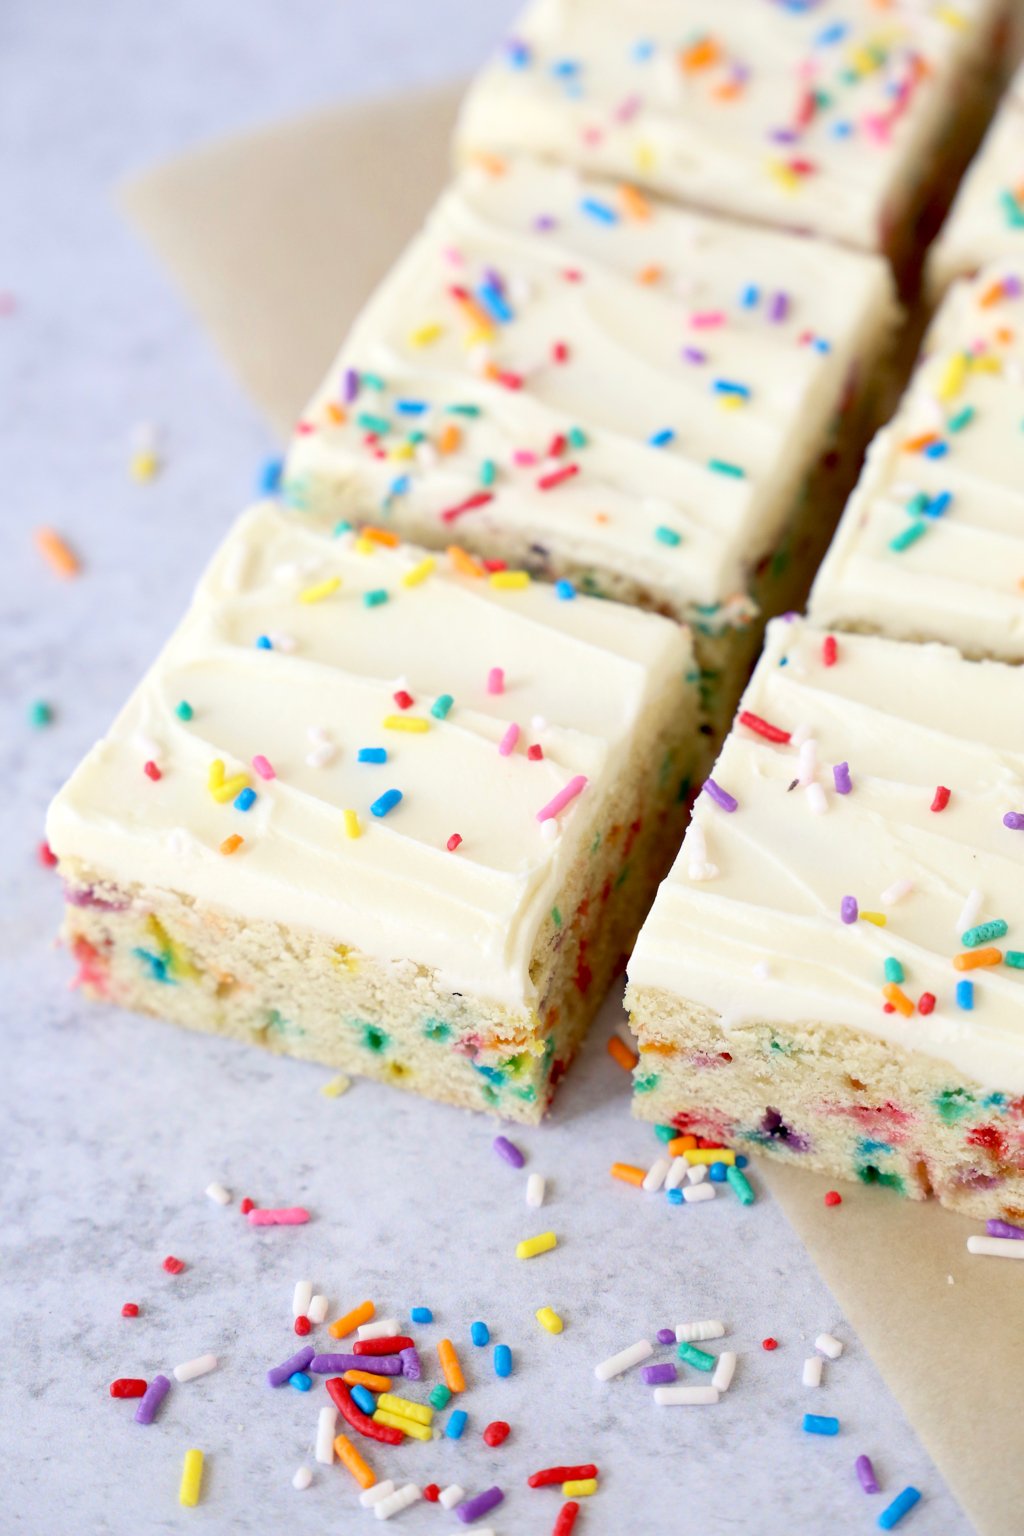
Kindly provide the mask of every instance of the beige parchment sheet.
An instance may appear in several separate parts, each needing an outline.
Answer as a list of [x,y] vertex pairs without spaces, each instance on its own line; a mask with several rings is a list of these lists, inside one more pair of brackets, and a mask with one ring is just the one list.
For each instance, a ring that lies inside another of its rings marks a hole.
[[[249,393],[278,430],[285,435],[329,364],[353,315],[418,225],[447,175],[449,134],[460,92],[453,88],[333,110],[213,146],[162,167],[120,189],[121,206],[155,246]],[[1024,1264],[967,1255],[965,1237],[980,1228],[936,1207],[902,1200],[888,1191],[843,1186],[843,1206],[827,1209],[822,1201],[830,1180],[759,1160],[758,1173],[799,1233],[821,1274],[981,1536],[1024,1536]],[[865,1510],[866,1530],[882,1506],[873,1501]]]

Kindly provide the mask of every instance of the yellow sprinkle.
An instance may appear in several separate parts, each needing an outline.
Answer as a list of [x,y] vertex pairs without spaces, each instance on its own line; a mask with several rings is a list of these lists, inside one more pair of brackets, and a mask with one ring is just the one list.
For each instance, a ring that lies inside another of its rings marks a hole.
[[634,150],[634,161],[638,169],[642,171],[649,171],[653,169],[656,161],[656,157],[653,147],[647,143],[639,143]]
[[326,579],[319,583],[307,588],[299,594],[299,601],[305,604],[312,604],[320,601],[334,593],[341,585],[341,579],[335,576]]
[[427,732],[430,728],[430,723],[426,719],[404,715],[388,715],[382,722],[383,728],[398,731],[420,734]]
[[409,336],[410,344],[419,347],[428,345],[439,338],[443,333],[443,326],[436,322],[429,322],[414,329]]
[[549,1333],[558,1334],[562,1332],[564,1327],[563,1321],[549,1305],[536,1310],[535,1316],[539,1324]]
[[564,1497],[573,1498],[593,1495],[597,1490],[597,1478],[592,1478],[565,1481],[562,1485],[562,1493]]
[[343,816],[345,829],[347,836],[351,839],[355,839],[361,836],[362,829],[360,823],[357,813],[352,809],[344,809]]
[[223,778],[215,787],[211,787],[210,791],[214,799],[220,804],[224,804],[231,800],[242,790],[249,787],[249,777],[244,772],[228,778]]
[[433,1429],[404,1416],[378,1409],[373,1415],[374,1422],[398,1429],[410,1437],[423,1441],[429,1441],[433,1439]]
[[520,1259],[528,1259],[554,1249],[557,1245],[557,1236],[552,1232],[547,1232],[518,1243],[515,1250],[515,1256]]
[[433,1409],[429,1407],[390,1393],[384,1392],[377,1398],[377,1408],[411,1419],[420,1424],[429,1425],[433,1418]]
[[208,773],[207,786],[211,791],[223,784],[225,775],[225,765],[221,759],[216,759],[211,762]]
[[719,404],[721,409],[729,411],[734,411],[742,409],[747,402],[743,396],[735,394],[726,394],[719,397]]
[[684,1150],[683,1155],[690,1165],[709,1165],[720,1162],[730,1166],[735,1164],[735,1152],[722,1148],[709,1149],[696,1148]]
[[995,375],[1001,375],[1003,371],[1003,360],[997,356],[985,354],[971,357],[970,368],[972,372],[989,373]]
[[771,176],[783,189],[791,192],[797,190],[800,185],[800,176],[788,165],[781,161],[773,160],[768,163],[768,171]]
[[877,927],[885,927],[887,923],[887,918],[886,914],[876,912],[860,911],[859,915],[861,919],[870,923]]
[[413,459],[415,452],[415,445],[409,442],[405,442],[394,446],[390,451],[389,458],[395,461],[407,461]]
[[961,352],[951,355],[944,364],[937,387],[938,398],[943,401],[948,401],[954,398],[962,389],[966,379],[968,368],[966,356]]
[[342,1073],[322,1085],[320,1091],[322,1095],[332,1099],[339,1097],[348,1091],[351,1086],[351,1080]]
[[134,454],[130,461],[130,473],[133,479],[140,482],[149,481],[155,477],[160,466],[157,454],[151,450],[145,450]]
[[195,1449],[188,1449],[185,1454],[179,1492],[179,1501],[182,1506],[194,1507],[199,1503],[200,1486],[202,1477],[204,1458],[202,1451]]
[[436,558],[429,556],[422,560],[405,574],[401,579],[402,586],[413,587],[422,583],[436,568]]
[[935,14],[936,18],[955,30],[964,30],[966,26],[966,19],[964,15],[953,7],[948,5],[944,5],[939,7]]
[[359,535],[354,541],[352,546],[355,552],[361,555],[367,556],[376,552],[376,547],[372,540],[363,535]]
[[530,583],[531,578],[528,572],[520,570],[507,570],[490,573],[489,581],[491,586],[500,590],[516,590],[526,588]]

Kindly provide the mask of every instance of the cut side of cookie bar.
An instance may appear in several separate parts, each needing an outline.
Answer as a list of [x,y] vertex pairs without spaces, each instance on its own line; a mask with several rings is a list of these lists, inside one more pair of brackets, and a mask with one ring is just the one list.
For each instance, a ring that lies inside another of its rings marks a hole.
[[628,1004],[639,1041],[634,1107],[638,1116],[844,1178],[879,1184],[973,1214],[1021,1220],[1024,1206],[1024,671],[1001,663],[965,661],[953,648],[854,635],[835,637],[800,620],[776,621],[712,777],[698,799],[682,850],[651,911],[629,966]]
[[696,687],[688,633],[666,619],[531,583],[525,572],[497,572],[403,546],[386,530],[332,537],[268,502],[241,517],[202,578],[191,609],[106,736],[92,750],[51,805],[46,832],[68,892],[64,935],[90,996],[375,1078],[439,1099],[529,1122],[539,1119],[633,939],[678,840],[696,727]]
[[931,324],[916,374],[892,422],[878,434],[812,591],[809,614],[820,625],[879,633],[901,639],[946,641],[969,657],[1024,662],[1024,254],[1019,261],[1002,260],[953,285]]
[[1001,0],[898,0],[881,8],[874,0],[820,0],[814,4],[773,5],[757,0],[535,0],[526,6],[494,62],[480,74],[466,101],[456,135],[460,159],[494,163],[510,153],[526,152],[575,165],[588,172],[625,178],[675,200],[749,221],[798,231],[889,256],[903,283],[911,284],[930,232],[934,231],[991,113],[1001,76],[1004,25],[1010,8]]
[[497,173],[472,170],[442,196],[427,224],[362,314],[294,435],[283,492],[298,513],[319,524],[366,516],[430,548],[457,545],[484,559],[504,561],[544,578],[673,616],[694,628],[707,715],[718,734],[726,728],[759,642],[762,617],[802,603],[886,394],[886,354],[898,314],[889,273],[881,260],[670,208],[624,186],[585,180],[573,171],[517,159]]

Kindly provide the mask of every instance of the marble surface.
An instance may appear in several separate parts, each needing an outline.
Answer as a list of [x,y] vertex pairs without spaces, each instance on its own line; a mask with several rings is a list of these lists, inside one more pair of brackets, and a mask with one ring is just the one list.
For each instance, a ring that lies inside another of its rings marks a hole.
[[[554,1460],[596,1459],[604,1477],[576,1527],[581,1536],[870,1531],[885,1499],[863,1496],[851,1468],[859,1451],[872,1454],[890,1496],[911,1481],[926,1495],[904,1528],[921,1536],[964,1536],[970,1529],[779,1212],[766,1197],[745,1211],[729,1196],[684,1210],[608,1180],[610,1162],[652,1160],[653,1134],[628,1118],[627,1081],[602,1048],[616,1013],[610,1006],[543,1129],[512,1133],[551,1187],[543,1212],[526,1210],[524,1181],[491,1153],[492,1124],[363,1083],[335,1101],[319,1093],[331,1073],[84,1004],[67,990],[70,961],[53,947],[60,893],[36,857],[46,800],[110,717],[173,623],[218,532],[246,499],[272,441],[145,250],[118,218],[109,195],[118,178],[196,143],[355,93],[391,90],[468,73],[509,15],[507,0],[374,0],[374,4],[182,0],[171,6],[9,0],[0,19],[0,104],[4,125],[0,251],[0,457],[4,470],[2,730],[2,1011],[0,1313],[6,1356],[0,1378],[1,1531],[94,1533],[346,1531],[374,1528],[343,1469],[316,1467],[309,1492],[291,1489],[293,1470],[308,1462],[322,1392],[269,1391],[263,1371],[295,1350],[289,1307],[294,1280],[308,1277],[331,1298],[331,1316],[369,1295],[387,1315],[430,1304],[437,1325],[417,1331],[427,1359],[438,1336],[456,1339],[469,1377],[465,1439],[369,1456],[381,1473],[508,1491],[491,1521],[500,1536],[550,1532],[560,1498],[525,1488],[527,1473]],[[636,1377],[599,1385],[592,1364],[662,1325],[720,1315],[741,1358],[732,1391],[716,1408],[657,1410]],[[107,1392],[116,1375],[152,1375],[209,1349],[221,1356],[219,1371],[173,1391],[149,1430]],[[81,579],[59,584],[32,549],[32,528],[56,525],[82,554]],[[314,1216],[306,1228],[251,1231],[237,1210],[244,1194],[263,1204],[303,1202]],[[821,1391],[801,1388],[801,1361],[822,1328],[847,1340]],[[128,476],[134,428],[156,424],[165,469],[145,486]],[[502,1383],[467,1334],[478,1316],[514,1348],[515,1373]],[[176,1502],[182,1455],[192,1445],[207,1453],[202,1504],[187,1513]],[[455,1518],[424,1504],[397,1517],[409,1534],[454,1530]],[[513,1259],[516,1240],[550,1226],[560,1248],[527,1264]],[[805,1409],[841,1417],[837,1440],[802,1434]],[[514,1425],[507,1444],[489,1452],[479,1432],[495,1416]],[[560,1338],[542,1332],[532,1314],[549,1303],[567,1320]],[[38,698],[54,706],[52,726],[31,730],[26,713]],[[224,1210],[202,1193],[214,1178],[235,1192]],[[161,1269],[168,1252],[187,1262],[178,1278]],[[138,1320],[120,1318],[125,1300],[141,1305]]]

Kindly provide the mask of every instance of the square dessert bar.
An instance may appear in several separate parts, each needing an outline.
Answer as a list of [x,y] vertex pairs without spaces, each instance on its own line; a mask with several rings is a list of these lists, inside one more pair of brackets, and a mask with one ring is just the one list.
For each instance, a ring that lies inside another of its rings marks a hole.
[[680,855],[655,902],[630,963],[627,1001],[639,1040],[634,1107],[638,1116],[845,1178],[880,1184],[980,1216],[1024,1218],[1024,671],[1001,663],[966,661],[952,648],[853,635],[834,637],[800,620],[774,621],[732,733],[697,803]]
[[440,1099],[526,1121],[539,1120],[633,938],[679,839],[696,727],[696,691],[688,633],[665,618],[532,584],[525,572],[488,573],[470,559],[434,558],[379,530],[331,537],[272,504],[259,504],[236,523],[202,579],[189,612],[106,736],[93,748],[51,806],[46,831],[67,890],[65,937],[88,995],[293,1055],[323,1061]]
[[889,255],[902,279],[910,279],[991,111],[998,83],[1005,0],[894,0],[819,0],[813,4],[772,4],[755,0],[535,0],[526,7],[497,58],[478,78],[464,106],[456,135],[460,159],[495,159],[520,150],[574,164],[587,171],[630,179],[680,202]]
[[451,545],[685,621],[694,627],[706,709],[719,732],[726,729],[760,640],[759,617],[800,604],[839,514],[886,388],[882,360],[899,314],[883,261],[655,204],[631,188],[584,180],[572,170],[515,159],[498,174],[473,169],[440,198],[426,226],[363,312],[294,436],[286,467],[285,498],[314,521],[367,517],[431,548]]
[[956,277],[970,275],[991,259],[1006,258],[1024,263],[1024,65],[1018,71],[980,149],[965,176],[948,217],[930,251],[926,269],[929,295],[936,300]]
[[812,592],[809,614],[819,625],[883,633],[894,638],[949,641],[966,655],[1024,662],[1024,249],[1019,261],[1001,261],[953,285],[929,329],[918,369],[892,423],[878,434]]

